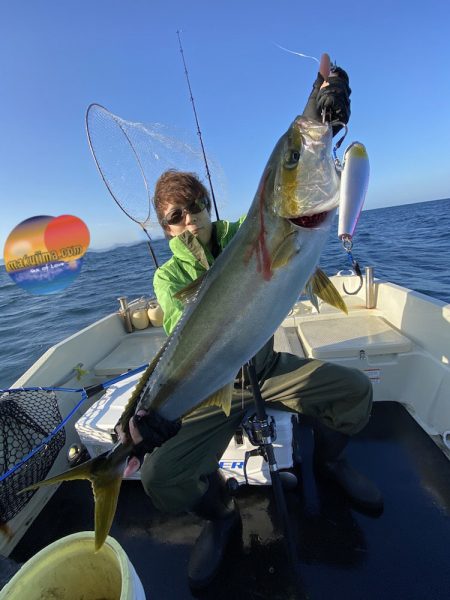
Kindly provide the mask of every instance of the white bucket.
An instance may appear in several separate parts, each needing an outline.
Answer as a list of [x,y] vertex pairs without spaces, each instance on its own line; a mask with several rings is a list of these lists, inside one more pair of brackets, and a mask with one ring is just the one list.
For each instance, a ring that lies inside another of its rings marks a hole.
[[47,546],[24,564],[16,574],[0,592],[0,600],[41,600],[46,597],[61,600],[79,600],[83,599],[98,600],[146,600],[142,584],[124,550],[116,540],[109,536],[98,553],[94,551],[94,532],[86,531],[67,536]]

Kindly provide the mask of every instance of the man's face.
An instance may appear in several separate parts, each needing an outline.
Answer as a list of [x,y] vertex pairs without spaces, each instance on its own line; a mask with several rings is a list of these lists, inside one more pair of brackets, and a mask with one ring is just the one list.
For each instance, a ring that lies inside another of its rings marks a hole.
[[175,236],[179,235],[185,231],[189,231],[198,238],[203,245],[207,246],[211,240],[212,230],[212,225],[210,215],[207,209],[203,208],[200,212],[193,213],[189,210],[192,206],[183,207],[170,203],[164,208],[164,217],[170,221],[174,216],[178,220],[181,215],[181,221],[165,225],[165,231],[171,236]]

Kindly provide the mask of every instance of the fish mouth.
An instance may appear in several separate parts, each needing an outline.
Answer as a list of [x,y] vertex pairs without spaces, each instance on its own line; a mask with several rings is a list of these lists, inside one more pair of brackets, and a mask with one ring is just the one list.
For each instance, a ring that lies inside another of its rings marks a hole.
[[325,211],[312,215],[302,216],[295,218],[290,218],[289,221],[295,225],[304,228],[313,228],[319,226],[325,220],[329,213],[329,211]]

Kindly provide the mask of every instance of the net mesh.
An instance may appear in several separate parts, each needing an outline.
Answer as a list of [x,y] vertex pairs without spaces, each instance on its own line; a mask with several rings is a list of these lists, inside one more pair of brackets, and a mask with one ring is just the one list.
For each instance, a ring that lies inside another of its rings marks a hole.
[[[18,464],[28,454],[42,443],[57,426],[61,421],[61,417],[56,396],[53,391],[38,390],[34,391],[30,390],[23,391],[16,390],[2,393],[0,400],[0,473],[4,474]],[[58,454],[65,444],[65,431],[62,429],[33,456],[0,483],[0,522],[6,523],[19,513],[35,493],[35,490],[19,494],[20,490],[45,478],[50,470]]]
[[[156,181],[163,172],[169,169],[194,172],[201,177],[205,170],[201,148],[198,140],[191,140],[186,133],[159,123],[147,124],[124,120],[98,104],[93,104],[88,109],[86,117],[87,132],[92,151],[99,170],[110,192],[120,207],[131,219],[145,227],[150,224],[150,206]],[[225,192],[223,171],[214,160],[208,158],[213,179],[223,199]],[[202,182],[208,187],[206,176]]]

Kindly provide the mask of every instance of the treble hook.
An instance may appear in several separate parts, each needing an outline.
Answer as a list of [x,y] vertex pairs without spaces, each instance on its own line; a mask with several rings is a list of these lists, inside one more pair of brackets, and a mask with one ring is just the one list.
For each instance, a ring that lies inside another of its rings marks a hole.
[[353,243],[350,237],[346,236],[342,236],[342,243],[344,248],[347,253],[348,258],[351,263],[355,273],[360,279],[360,283],[358,287],[354,292],[350,292],[345,288],[345,284],[343,284],[343,288],[344,292],[348,295],[356,295],[361,289],[364,283],[362,273],[360,268],[358,262],[354,259],[351,251],[353,247]]
[[335,162],[338,168],[342,170],[342,166],[337,156],[337,151],[342,144],[348,133],[348,125],[342,121],[336,120],[331,120],[331,115],[324,109],[322,112],[322,123],[328,123],[331,127],[340,125],[344,130],[343,134],[338,140],[335,144],[332,151]]

